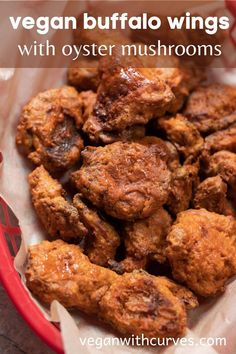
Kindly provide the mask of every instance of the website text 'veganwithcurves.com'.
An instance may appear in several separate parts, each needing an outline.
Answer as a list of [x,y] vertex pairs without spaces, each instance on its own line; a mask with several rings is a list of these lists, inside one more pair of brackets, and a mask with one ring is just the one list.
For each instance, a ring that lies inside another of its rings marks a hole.
[[226,337],[206,337],[196,338],[192,337],[174,338],[168,337],[170,338],[148,338],[143,335],[139,336],[132,335],[132,336],[127,338],[111,337],[89,337],[79,338],[81,346],[87,346],[96,347],[96,349],[100,349],[104,347],[129,346],[139,346],[162,347],[170,345],[181,346],[189,347],[204,346],[215,346],[213,347],[220,346],[226,346]]

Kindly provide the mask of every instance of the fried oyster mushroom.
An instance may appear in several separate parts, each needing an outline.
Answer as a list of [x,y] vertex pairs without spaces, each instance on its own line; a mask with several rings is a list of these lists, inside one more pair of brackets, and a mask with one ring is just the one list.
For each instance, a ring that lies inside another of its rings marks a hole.
[[108,269],[92,264],[89,260],[87,256],[83,254],[79,246],[66,243],[60,239],[52,242],[44,241],[39,244],[29,247],[27,268],[25,275],[28,288],[44,303],[49,304],[54,300],[58,300],[64,306],[70,308],[77,308],[88,314],[97,314],[99,310],[99,303],[100,299],[107,290],[113,281],[117,279],[118,275]]
[[73,199],[73,204],[76,208],[78,212],[80,220],[85,225],[89,232],[86,238],[85,247],[85,252],[89,258],[91,262],[101,266],[108,266],[108,261],[115,258],[116,251],[120,243],[120,238],[114,227],[98,214],[98,212],[94,209],[89,208],[81,199],[78,193]]
[[29,182],[32,201],[36,212],[46,231],[51,238],[60,238],[66,240],[76,239],[76,241],[80,241],[87,234],[87,230],[80,220],[79,214],[76,208],[65,199],[65,193],[60,183],[56,180],[52,178],[42,165],[29,174]]
[[89,118],[93,111],[97,96],[93,91],[89,90],[88,91],[84,91],[80,93],[80,97],[82,106],[82,113],[83,123],[85,123],[88,118]]
[[178,337],[184,335],[187,321],[186,308],[197,306],[197,300],[193,301],[194,295],[163,278],[151,276],[147,273],[138,271],[120,276],[108,269],[92,264],[87,256],[83,254],[78,246],[65,243],[60,240],[52,242],[44,241],[37,245],[30,246],[26,274],[27,287],[44,303],[49,304],[54,300],[58,300],[61,304],[68,308],[76,308],[89,315],[95,315],[100,319],[109,324],[125,335],[133,334],[159,338],[170,337]]
[[174,171],[172,173],[171,181],[169,191],[169,196],[166,204],[170,213],[173,215],[177,215],[178,213],[187,209],[190,207],[190,204],[196,188],[199,182],[198,171],[199,170],[197,164],[193,165],[186,164],[186,165],[181,166]]
[[149,122],[152,118],[164,115],[174,97],[170,88],[159,76],[154,70],[144,68],[141,62],[136,57],[122,57],[119,52],[111,57],[105,57],[100,60],[99,66],[99,70],[101,74],[101,81],[97,93],[97,101],[95,105],[93,113],[83,126],[83,130],[89,136],[90,140],[96,142],[103,141],[104,135],[112,133],[117,134],[125,129],[135,125],[144,125]]
[[176,117],[156,119],[156,128],[161,131],[165,134],[167,139],[174,145],[179,153],[185,158],[196,157],[200,152],[203,146],[204,141],[196,127],[190,122],[181,114],[177,114]]
[[206,137],[205,141],[204,148],[207,152],[212,153],[219,151],[224,150],[230,151],[236,153],[236,124],[232,124],[229,128],[219,131],[216,132]]
[[194,208],[199,209],[203,208],[209,211],[214,212],[225,215],[231,215],[232,213],[230,212],[227,197],[227,185],[219,175],[214,177],[210,177],[206,179],[198,185],[194,198],[193,203]]
[[105,321],[109,323],[121,333],[125,334],[144,335],[149,338],[165,338],[168,334],[172,337],[181,337],[185,331],[187,319],[185,306],[182,303],[170,290],[170,289],[157,278],[146,273],[136,271],[132,273],[126,273],[113,282],[100,301],[101,314]]
[[208,158],[207,163],[207,165],[205,169],[205,172],[207,176],[214,176],[218,175],[227,183],[228,187],[228,194],[232,199],[236,200],[236,154],[228,151],[222,151],[224,150],[217,152]]
[[229,127],[232,123],[236,122],[236,88],[231,86],[219,84],[211,84],[207,86],[198,87],[189,97],[184,113],[188,120],[193,123],[200,132],[204,134],[209,134],[219,130],[225,129]]
[[40,93],[32,99],[23,108],[17,130],[16,143],[30,160],[37,165],[44,165],[50,172],[66,170],[72,166],[79,160],[81,150],[83,147],[83,142],[79,131],[83,124],[81,108],[81,101],[78,92],[72,87],[64,86],[57,89],[51,89]]
[[98,71],[98,62],[99,61],[90,59],[84,58],[73,63],[68,70],[67,75],[68,84],[75,87],[79,91],[84,91],[91,90],[95,92],[96,92],[100,82],[100,79]]
[[[185,62],[183,66],[180,61],[178,57],[170,56],[159,55],[154,57],[146,56],[137,56],[145,67],[154,72],[161,79],[166,82],[171,89],[174,95],[174,98],[168,108],[168,113],[175,114],[181,109],[190,93],[192,91],[203,81],[205,77],[203,72],[199,72],[201,71],[191,63]],[[136,46],[142,46],[142,44],[137,43]]]
[[167,238],[168,242],[168,246],[166,252],[171,265],[174,278],[184,284],[198,295],[205,297],[213,296],[223,291],[226,283],[230,278],[236,274],[236,223],[234,218],[230,216],[224,216],[202,209],[196,210],[190,209],[178,214],[177,219],[170,232]]
[[130,143],[124,142],[117,142],[112,144],[101,147],[88,147],[82,152],[83,160],[83,164],[81,168],[72,174],[72,181],[84,198],[89,200],[93,205],[102,209],[109,215],[116,218],[124,220],[132,220],[144,218],[149,216],[159,208],[167,201],[170,178],[170,173],[165,162],[159,157],[159,148],[154,144],[147,144],[134,142]]
[[125,223],[123,231],[123,235],[126,253],[126,257],[124,260],[117,264],[110,262],[111,268],[118,271],[119,273],[130,272],[136,269],[145,269],[149,262],[150,261],[156,261],[160,263],[165,262],[166,258],[165,250],[167,245],[166,241],[166,237],[169,231],[172,222],[171,218],[165,209],[161,208],[147,218],[130,223]]

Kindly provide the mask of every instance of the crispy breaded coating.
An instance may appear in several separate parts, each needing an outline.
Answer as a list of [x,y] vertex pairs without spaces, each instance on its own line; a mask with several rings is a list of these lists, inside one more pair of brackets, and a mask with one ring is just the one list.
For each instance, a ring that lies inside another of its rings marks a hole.
[[172,221],[171,217],[165,209],[161,208],[158,210],[149,217],[132,223],[127,223],[124,229],[124,234],[125,244],[127,255],[131,256],[135,258],[139,258],[148,257],[161,263],[163,263],[166,259],[165,251],[166,245],[166,237],[169,231]]
[[79,131],[83,124],[81,108],[81,102],[78,92],[72,87],[64,86],[57,89],[51,89],[38,94],[25,105],[22,111],[19,124],[17,130],[16,143],[23,151],[28,158],[36,165],[44,165],[50,172],[65,170],[71,167],[79,160],[81,150],[83,147],[83,142],[81,137]]
[[155,145],[155,148],[160,158],[165,161],[170,171],[174,171],[179,167],[180,167],[179,155],[174,145],[168,141],[162,139],[155,136],[146,136],[141,139],[138,142],[145,145]]
[[166,256],[165,252],[166,246],[166,237],[171,227],[172,220],[167,211],[161,208],[147,218],[130,223],[127,223],[124,227],[123,234],[126,253],[126,258],[119,264],[119,272],[129,272],[139,268],[145,269],[151,259],[152,260],[162,263],[166,261]]
[[162,276],[163,277],[158,277],[158,281],[162,283],[164,285],[168,287],[168,288],[174,295],[178,297],[181,302],[185,305],[187,309],[193,309],[197,307],[199,305],[197,297],[193,294],[190,290],[183,286],[178,284],[166,277]]
[[110,224],[103,218],[99,215],[97,211],[88,207],[81,199],[78,193],[73,199],[73,204],[78,211],[79,217],[88,230],[89,232],[86,238],[85,252],[89,258],[92,263],[103,266],[107,266],[109,260],[114,259],[117,249],[120,243],[120,238],[114,227]]
[[124,274],[125,272],[129,273],[134,271],[135,270],[145,270],[147,266],[147,257],[145,257],[138,259],[131,256],[132,257],[127,256],[125,259],[119,262],[115,260],[110,260],[108,263],[110,269],[114,271],[118,274]]
[[138,56],[144,66],[155,72],[159,77],[161,79],[166,82],[171,89],[174,95],[174,98],[168,108],[168,112],[173,114],[178,112],[182,107],[186,99],[189,95],[192,90],[196,88],[205,77],[204,72],[200,70],[191,63],[184,62],[184,66],[181,62],[178,57],[170,56],[159,55],[157,56]]
[[42,165],[29,174],[29,179],[30,191],[34,208],[46,231],[51,238],[60,238],[66,240],[75,239],[79,241],[87,234],[87,230],[81,221],[77,209],[65,199],[65,193],[60,183],[56,180],[52,178]]
[[131,141],[135,141],[141,139],[145,137],[146,129],[147,128],[143,125],[136,125],[129,127],[121,131],[103,132],[99,135],[100,139],[103,144],[110,144],[114,142],[121,141],[127,142]]
[[109,288],[101,300],[100,305],[102,317],[121,333],[125,334],[144,335],[147,337],[165,338],[169,333],[169,336],[177,337],[182,336],[185,331],[186,323],[186,313],[180,300],[175,296],[172,293],[165,284],[156,277],[152,276],[147,273],[137,271],[132,273],[126,273],[118,278]]
[[102,139],[102,134],[114,131],[121,131],[133,125],[144,125],[153,118],[164,115],[174,97],[170,87],[164,81],[160,79],[158,74],[154,70],[142,68],[142,64],[136,57],[122,57],[119,52],[112,57],[105,57],[100,60],[99,67],[101,74],[101,82],[98,89],[97,96],[97,101],[95,105],[93,113],[83,127],[84,132],[88,134],[90,139],[97,142]]
[[93,111],[95,103],[97,98],[97,94],[90,90],[88,91],[84,91],[80,93],[80,97],[82,106],[82,113],[83,123],[87,122],[86,121],[91,115]]
[[91,90],[95,92],[97,91],[98,86],[100,82],[100,79],[98,71],[98,61],[87,58],[84,57],[78,61],[72,63],[68,70],[67,75],[68,84],[75,87],[79,91],[84,91]]
[[178,168],[172,172],[171,184],[170,185],[168,201],[167,202],[168,210],[174,215],[189,208],[195,189],[199,182],[198,173],[198,165],[190,165],[186,164]]
[[205,134],[209,134],[216,131],[224,129],[228,127],[233,123],[236,122],[236,88],[234,87],[221,84],[212,84],[202,87],[198,87],[190,96],[183,114],[188,118],[188,120],[193,123],[200,132]]
[[194,197],[193,204],[194,208],[199,209],[203,208],[209,211],[218,213],[219,214],[228,215],[229,211],[228,212],[227,199],[227,185],[219,175],[214,177],[210,177],[204,180],[197,188],[196,193]]
[[165,162],[159,156],[158,149],[155,144],[133,143],[117,142],[103,147],[88,147],[82,152],[83,160],[83,164],[80,169],[72,174],[72,180],[82,196],[90,201],[96,206],[104,210],[107,214],[122,220],[131,220],[148,217],[164,204],[167,200],[168,196],[168,190],[170,179],[170,174]]
[[229,128],[219,131],[216,132],[206,137],[205,141],[204,148],[211,153],[212,153],[223,150],[227,150],[236,153],[236,124],[232,124]]
[[224,150],[217,152],[211,156],[209,158],[207,167],[205,171],[208,176],[214,176],[219,175],[227,184],[230,189],[229,192],[233,193],[232,197],[235,198],[236,186],[236,154],[233,153],[228,151],[222,151]]
[[171,142],[167,141],[165,141],[166,146],[168,151],[168,155],[169,157],[167,161],[167,165],[170,171],[173,172],[178,168],[181,166],[180,163],[180,158],[178,152],[176,148]]
[[203,146],[204,141],[196,127],[190,122],[181,114],[178,114],[174,117],[157,119],[156,124],[158,129],[164,132],[168,140],[175,146],[179,153],[183,155],[185,158],[189,158],[191,156],[197,156],[201,150]]
[[182,297],[178,295],[174,289],[170,290],[170,286],[161,278],[155,277],[143,272],[134,272],[120,276],[108,269],[90,263],[87,257],[83,254],[78,246],[67,244],[60,240],[52,242],[44,241],[29,248],[29,253],[26,273],[27,287],[43,302],[49,304],[54,300],[58,300],[64,306],[70,308],[76,308],[90,315],[93,314],[109,324],[114,328],[125,335],[133,334],[159,338],[183,336],[186,330],[186,309],[182,301]]
[[90,263],[88,257],[83,254],[79,246],[66,243],[60,240],[57,240],[52,242],[44,241],[37,245],[29,247],[27,268],[25,273],[27,285],[34,295],[46,304],[50,304],[53,300],[57,300],[66,307],[73,308],[77,308],[88,314],[97,314],[99,310],[99,302],[102,297],[114,280],[118,279],[118,275],[108,269]]
[[225,284],[229,278],[236,274],[236,223],[234,218],[230,216],[224,216],[202,209],[196,210],[190,209],[178,214],[176,222],[172,227],[167,239],[169,244],[167,248],[167,256],[171,265],[174,278],[183,283],[197,294],[204,297],[213,296],[219,292],[223,291]]

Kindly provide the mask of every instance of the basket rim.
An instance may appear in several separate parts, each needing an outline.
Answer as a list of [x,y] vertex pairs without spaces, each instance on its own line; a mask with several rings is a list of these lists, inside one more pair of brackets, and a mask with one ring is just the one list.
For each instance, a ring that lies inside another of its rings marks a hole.
[[[32,300],[26,289],[24,287],[21,281],[20,276],[14,267],[13,258],[10,253],[4,235],[4,231],[9,232],[9,226],[5,228],[0,222],[0,282],[17,310],[28,325],[38,336],[45,343],[55,352],[59,354],[64,354],[63,343],[60,331],[56,326],[46,319],[43,314],[37,306]],[[1,199],[7,208],[7,204],[2,197]],[[16,227],[11,228],[16,230]],[[19,232],[20,234],[20,228],[18,228]]]

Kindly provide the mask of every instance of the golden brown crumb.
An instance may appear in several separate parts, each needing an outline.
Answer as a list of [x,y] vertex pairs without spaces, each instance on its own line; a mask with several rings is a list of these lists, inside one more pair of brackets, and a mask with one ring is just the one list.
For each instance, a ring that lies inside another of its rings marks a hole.
[[53,89],[40,93],[32,99],[23,108],[17,130],[16,142],[30,160],[37,165],[44,165],[50,172],[65,170],[71,167],[79,160],[81,150],[83,147],[83,141],[80,135],[79,130],[83,125],[81,106],[81,102],[78,92],[72,87],[64,86],[57,89]]
[[178,214],[176,222],[172,227],[167,239],[169,244],[167,248],[167,256],[171,265],[174,278],[187,286],[197,294],[206,297],[212,296],[224,290],[225,284],[232,276],[236,274],[236,223],[234,218],[230,216],[224,216],[202,209],[196,210],[190,209]]
[[45,229],[49,236],[53,238],[61,238],[65,240],[75,239],[79,241],[88,233],[85,227],[82,223],[76,208],[65,199],[65,193],[60,183],[56,180],[52,178],[42,165],[33,171],[29,176],[29,181],[32,200],[35,210]]
[[166,163],[159,157],[158,150],[155,144],[149,144],[117,142],[103,147],[87,147],[83,152],[83,164],[80,169],[72,174],[72,179],[75,185],[82,195],[93,203],[97,207],[102,208],[107,214],[119,219],[128,220],[132,220],[149,216],[166,202],[168,195],[168,190],[170,178],[170,173],[167,168]]

